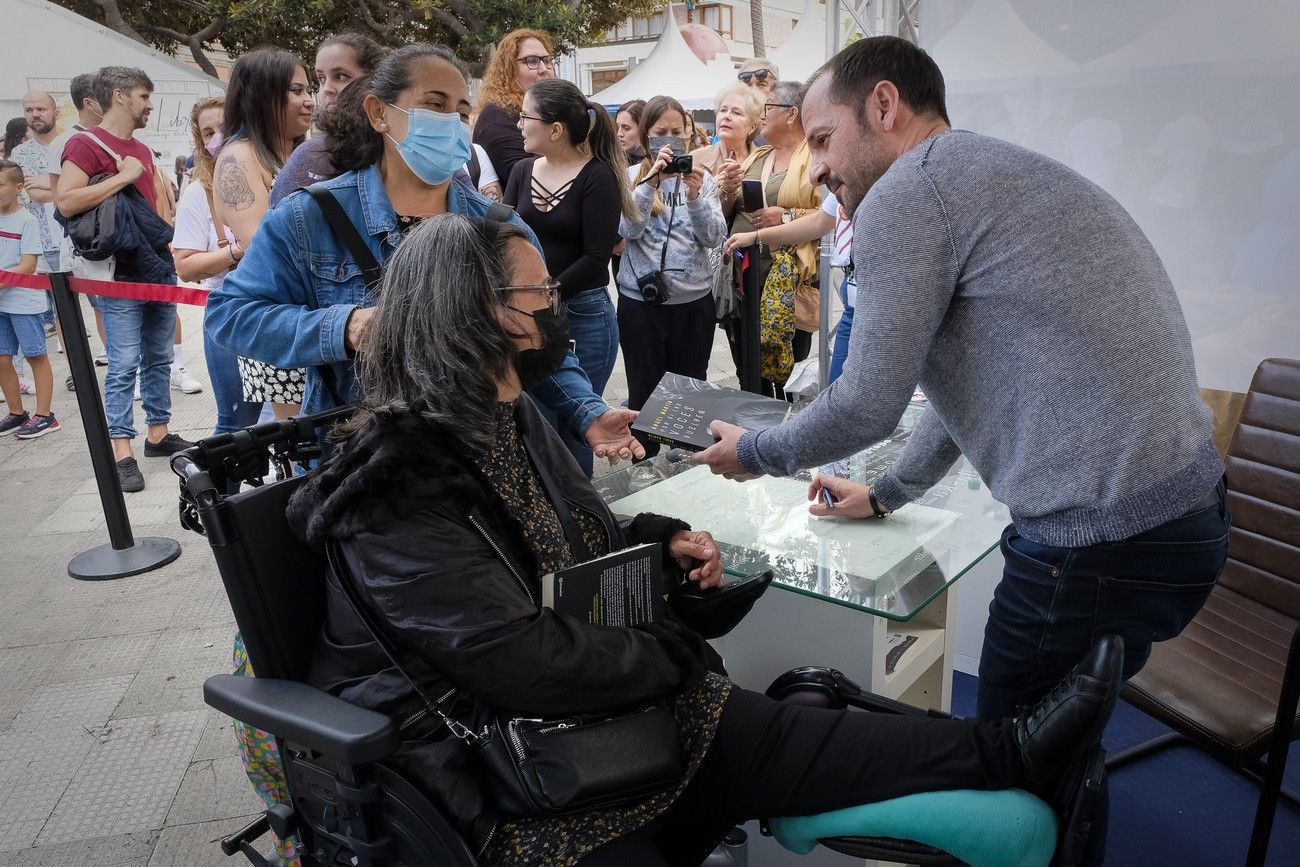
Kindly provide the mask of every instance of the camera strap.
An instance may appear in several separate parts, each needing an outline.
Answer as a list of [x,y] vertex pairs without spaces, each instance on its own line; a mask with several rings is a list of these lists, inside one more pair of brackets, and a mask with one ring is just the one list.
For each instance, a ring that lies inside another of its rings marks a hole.
[[673,197],[669,210],[669,217],[666,229],[664,244],[661,252],[660,273],[663,273],[666,265],[666,256],[671,237],[671,231],[678,199],[683,194],[682,189],[682,179],[678,176],[676,193]]

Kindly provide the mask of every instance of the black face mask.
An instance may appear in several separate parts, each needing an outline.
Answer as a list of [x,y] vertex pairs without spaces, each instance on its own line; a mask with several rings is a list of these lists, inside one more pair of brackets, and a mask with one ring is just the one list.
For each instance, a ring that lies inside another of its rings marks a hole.
[[547,307],[530,314],[534,319],[542,336],[542,347],[538,349],[524,349],[517,354],[514,365],[524,389],[529,389],[551,376],[562,367],[570,347],[569,323],[565,311],[557,314]]

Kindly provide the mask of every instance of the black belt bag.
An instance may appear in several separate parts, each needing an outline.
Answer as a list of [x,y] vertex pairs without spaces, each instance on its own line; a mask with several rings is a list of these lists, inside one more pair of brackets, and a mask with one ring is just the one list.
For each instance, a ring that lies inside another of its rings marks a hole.
[[501,813],[516,816],[563,816],[635,803],[679,783],[686,767],[675,718],[666,703],[654,702],[624,713],[551,720],[515,718],[497,720],[468,741],[485,766],[492,796]]
[[327,557],[352,608],[393,665],[411,685],[428,710],[441,719],[451,733],[472,748],[482,761],[489,792],[501,814],[518,817],[559,816],[608,808],[637,802],[680,781],[686,767],[675,718],[666,702],[654,701],[620,713],[574,716],[552,720],[498,717],[477,732],[448,715],[442,706],[453,700],[454,691],[433,702],[400,662],[396,650],[365,607],[335,540],[327,543]]

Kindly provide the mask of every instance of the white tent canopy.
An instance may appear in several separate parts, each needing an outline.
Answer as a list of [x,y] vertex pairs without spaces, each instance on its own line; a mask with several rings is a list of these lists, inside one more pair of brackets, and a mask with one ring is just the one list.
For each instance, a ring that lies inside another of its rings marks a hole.
[[4,0],[6,31],[17,36],[8,41],[0,58],[0,111],[8,108],[12,117],[21,114],[21,98],[29,89],[51,92],[60,108],[60,126],[66,128],[76,117],[67,94],[72,77],[108,64],[141,68],[155,83],[150,125],[135,135],[169,160],[192,149],[188,115],[196,99],[223,91],[222,83],[161,52],[123,36],[73,12],[43,0]]
[[826,6],[819,0],[808,0],[791,34],[781,46],[768,55],[769,60],[776,65],[783,80],[805,81],[826,60]]
[[706,65],[695,54],[686,42],[673,15],[666,14],[666,27],[649,55],[622,79],[591,97],[594,102],[613,107],[633,99],[648,99],[656,95],[674,96],[687,110],[713,109],[716,95],[722,88],[736,81],[734,68],[727,58],[717,58]]

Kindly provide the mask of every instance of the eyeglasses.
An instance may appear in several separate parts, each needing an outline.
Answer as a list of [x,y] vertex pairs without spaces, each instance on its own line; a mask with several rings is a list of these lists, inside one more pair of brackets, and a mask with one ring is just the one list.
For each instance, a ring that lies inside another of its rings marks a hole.
[[[559,289],[561,283],[557,280],[552,278],[543,283],[501,287],[496,288],[496,292],[506,294],[521,292],[534,292],[545,293],[549,307],[552,313],[559,315],[563,302]],[[535,315],[506,304],[506,306],[525,315]]]
[[749,71],[738,73],[738,79],[742,82],[748,85],[754,79],[761,83],[766,81],[771,75],[771,71],[764,69]]
[[521,110],[519,113],[519,117],[522,119],[539,121],[545,123],[545,119],[538,116],[530,115],[526,113]]
[[555,62],[555,55],[546,55],[542,56],[536,55],[529,55],[517,59],[517,62],[523,63],[529,70],[537,70],[544,65],[548,68],[554,68]]
[[763,107],[763,115],[765,118],[769,108],[792,108],[797,107],[791,104],[771,103],[765,103]]

